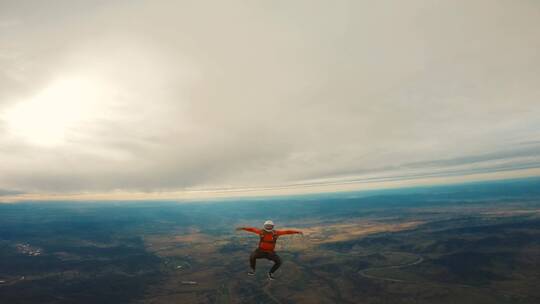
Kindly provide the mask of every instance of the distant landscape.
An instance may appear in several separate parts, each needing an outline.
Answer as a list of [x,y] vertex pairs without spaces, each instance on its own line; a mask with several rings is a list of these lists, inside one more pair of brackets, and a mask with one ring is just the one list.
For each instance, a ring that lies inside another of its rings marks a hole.
[[[0,303],[540,303],[540,178],[523,179],[454,185],[308,195],[181,202],[171,201],[119,202],[23,202],[0,205]],[[247,276],[248,258],[258,241],[255,235],[233,230],[238,226],[260,226],[265,219],[275,220],[277,229],[290,228],[304,230],[304,236],[295,235],[280,237],[277,250],[284,262],[274,281],[269,282],[264,275],[272,263],[260,260],[255,278]]]

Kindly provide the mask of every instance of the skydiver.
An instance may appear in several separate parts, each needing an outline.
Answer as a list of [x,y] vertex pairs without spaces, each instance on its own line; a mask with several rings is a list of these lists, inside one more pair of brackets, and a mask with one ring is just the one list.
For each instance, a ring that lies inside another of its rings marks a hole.
[[239,227],[235,230],[243,230],[257,234],[260,238],[258,246],[250,255],[250,261],[251,271],[248,272],[248,275],[255,275],[256,259],[264,258],[273,261],[274,265],[267,274],[269,280],[274,280],[274,273],[281,265],[281,259],[274,250],[276,242],[279,236],[291,234],[304,234],[300,231],[294,230],[274,230],[274,223],[270,220],[264,221],[263,229],[260,229],[252,227]]

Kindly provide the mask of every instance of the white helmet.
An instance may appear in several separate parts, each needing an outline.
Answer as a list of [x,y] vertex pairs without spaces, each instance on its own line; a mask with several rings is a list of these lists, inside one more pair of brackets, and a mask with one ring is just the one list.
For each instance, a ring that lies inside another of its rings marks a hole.
[[263,226],[264,228],[264,230],[268,231],[272,231],[274,227],[274,225],[273,221],[269,220],[268,220],[266,221],[265,221]]

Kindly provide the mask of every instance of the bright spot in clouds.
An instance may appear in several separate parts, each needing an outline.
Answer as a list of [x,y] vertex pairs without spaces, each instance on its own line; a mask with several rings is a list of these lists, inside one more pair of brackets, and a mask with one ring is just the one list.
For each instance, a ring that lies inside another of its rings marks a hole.
[[40,92],[26,100],[22,100],[6,110],[3,118],[7,124],[8,132],[14,137],[36,145],[51,147],[65,143],[69,138],[71,132],[76,132],[89,122],[106,114],[104,107],[108,92],[99,82],[81,77],[66,77],[55,80]]

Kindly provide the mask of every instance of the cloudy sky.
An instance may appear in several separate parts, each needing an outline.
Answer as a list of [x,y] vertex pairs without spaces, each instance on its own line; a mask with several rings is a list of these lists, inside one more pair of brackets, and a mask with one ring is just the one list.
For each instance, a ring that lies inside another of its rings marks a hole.
[[94,194],[103,197],[120,193],[156,194],[216,190],[317,188],[330,185],[348,185],[359,190],[369,185],[409,181],[417,183],[540,175],[540,2],[534,0],[386,1],[43,1],[0,0],[0,197]]

